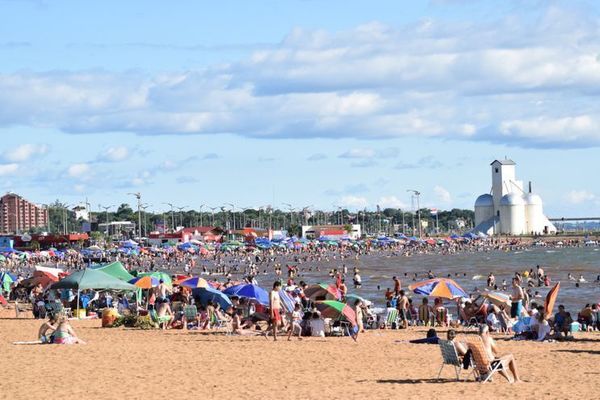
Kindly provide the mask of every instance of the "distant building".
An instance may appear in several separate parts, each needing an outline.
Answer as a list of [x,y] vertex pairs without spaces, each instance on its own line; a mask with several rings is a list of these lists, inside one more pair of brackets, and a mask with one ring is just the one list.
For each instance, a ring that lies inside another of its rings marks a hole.
[[516,180],[515,167],[517,163],[508,159],[503,160],[496,160],[491,163],[492,175],[492,183],[491,194],[484,194],[478,197],[475,203],[475,224],[474,233],[483,233],[488,235],[503,234],[517,235],[530,234],[550,234],[556,232],[556,228],[543,213],[543,203],[540,197],[532,192],[531,181],[526,193],[523,187],[523,182]]
[[90,218],[88,209],[86,205],[76,205],[72,210],[75,214],[75,219],[78,220],[84,220],[89,221],[89,217]]
[[26,232],[33,228],[44,227],[48,226],[48,212],[47,208],[37,205],[26,200],[17,194],[9,192],[0,198],[0,228],[3,233],[19,233]]
[[332,225],[302,226],[302,237],[309,239],[318,239],[322,237],[325,237],[332,240],[337,240],[346,238],[353,239],[360,239],[361,235],[361,224],[351,224],[350,227],[350,231],[346,231],[346,225]]

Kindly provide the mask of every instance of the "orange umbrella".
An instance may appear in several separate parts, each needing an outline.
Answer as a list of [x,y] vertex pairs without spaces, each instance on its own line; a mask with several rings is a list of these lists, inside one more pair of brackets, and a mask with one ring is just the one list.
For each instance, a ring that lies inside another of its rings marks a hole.
[[548,318],[551,314],[553,310],[554,306],[560,287],[560,282],[558,282],[548,293],[546,297],[545,304],[545,313]]

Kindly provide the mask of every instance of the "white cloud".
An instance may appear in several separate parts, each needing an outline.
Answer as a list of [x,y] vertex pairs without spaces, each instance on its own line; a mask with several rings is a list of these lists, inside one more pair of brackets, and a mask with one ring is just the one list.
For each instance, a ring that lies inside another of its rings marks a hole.
[[449,191],[443,187],[438,185],[439,186],[435,186],[433,190],[437,200],[442,203],[447,204],[452,202],[452,197]]
[[360,159],[366,159],[371,158],[375,156],[376,152],[374,149],[368,148],[353,148],[339,155],[339,158]]
[[18,171],[19,167],[19,165],[15,163],[11,163],[9,164],[0,164],[0,176],[5,176],[14,174]]
[[566,198],[569,203],[576,205],[596,200],[598,196],[586,190],[572,190],[566,194]]
[[10,148],[3,153],[2,158],[10,162],[25,162],[30,160],[34,156],[41,156],[47,154],[49,147],[45,144],[23,144],[14,148]]
[[340,199],[338,203],[342,206],[348,207],[351,208],[362,208],[366,207],[369,203],[367,199],[363,197],[348,195],[349,196],[344,196]]
[[130,154],[129,149],[125,146],[116,146],[114,147],[110,147],[101,153],[98,157],[98,161],[114,162],[118,162],[126,160]]
[[[163,73],[150,76],[143,72],[21,72],[0,74],[0,127],[14,125],[53,128],[75,133],[120,131],[148,135],[229,133],[258,138],[347,138],[370,139],[400,138],[408,136],[495,142],[526,147],[581,147],[600,146],[600,122],[597,98],[600,85],[600,48],[597,41],[600,21],[595,14],[579,14],[576,7],[560,8],[552,3],[522,13],[518,11],[479,22],[431,19],[415,25],[393,27],[374,22],[341,32],[295,29],[277,46],[260,50],[237,62],[213,66],[197,71]],[[370,148],[346,154],[349,158],[382,157],[386,155]],[[125,158],[123,151],[110,155],[117,159]]]
[[70,177],[75,178],[84,178],[89,174],[91,169],[89,165],[85,163],[76,163],[78,164],[73,164],[68,167],[67,172]]
[[391,195],[392,196],[384,196],[380,197],[378,201],[378,205],[383,209],[384,208],[388,208],[407,209],[408,205],[401,200],[395,196]]

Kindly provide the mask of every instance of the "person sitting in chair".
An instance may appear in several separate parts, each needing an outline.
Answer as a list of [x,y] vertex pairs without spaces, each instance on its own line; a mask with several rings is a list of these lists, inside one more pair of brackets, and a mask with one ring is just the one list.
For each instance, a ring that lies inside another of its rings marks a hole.
[[[479,326],[479,335],[483,343],[483,347],[490,362],[494,367],[498,363],[502,363],[503,369],[497,371],[506,378],[509,382],[514,383],[522,382],[518,374],[515,359],[513,355],[509,354],[498,356],[498,348],[494,340],[490,334],[488,325],[484,324]],[[511,371],[513,378],[508,375],[506,371],[507,367]]]

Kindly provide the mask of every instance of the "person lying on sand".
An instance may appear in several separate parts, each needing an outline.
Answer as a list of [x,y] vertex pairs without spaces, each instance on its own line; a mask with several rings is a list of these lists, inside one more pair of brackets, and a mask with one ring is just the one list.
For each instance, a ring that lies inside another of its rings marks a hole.
[[408,342],[415,344],[438,344],[439,342],[439,338],[437,335],[437,331],[432,328],[427,331],[426,338],[411,340]]
[[54,333],[54,339],[53,343],[58,344],[86,344],[83,340],[79,339],[70,324],[66,316],[60,316],[57,327]]

